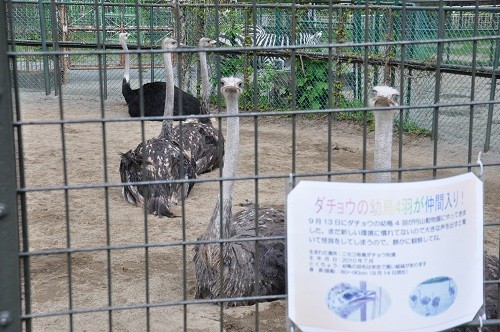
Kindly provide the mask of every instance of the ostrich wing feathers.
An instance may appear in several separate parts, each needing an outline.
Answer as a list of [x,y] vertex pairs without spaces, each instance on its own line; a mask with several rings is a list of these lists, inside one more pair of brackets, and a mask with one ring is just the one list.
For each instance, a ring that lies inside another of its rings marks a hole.
[[[163,181],[171,179],[188,179],[195,178],[194,170],[195,166],[192,159],[185,153],[181,158],[181,153],[177,145],[170,141],[156,138],[147,141],[143,144],[139,144],[135,150],[131,150],[122,155],[120,166],[121,182],[159,181]],[[147,202],[147,208],[148,212],[160,216],[175,217],[170,208],[188,195],[193,185],[194,184],[166,183],[161,184],[141,185],[137,185],[129,184],[123,187],[123,196],[129,202],[135,205],[140,205],[145,201]],[[147,166],[143,170],[143,162]],[[148,199],[144,200],[147,193]],[[183,173],[184,177],[180,177]]]
[[222,165],[222,156],[219,152],[219,147],[223,152],[224,144],[224,138],[219,139],[219,132],[213,127],[211,123],[187,122],[182,126],[182,136],[180,128],[177,128],[174,133],[174,140],[179,141],[182,139],[184,148],[189,151],[196,164],[196,174],[201,174],[209,172]]
[[[257,295],[254,290],[256,279],[256,262],[258,266],[259,281],[258,295],[276,295],[285,293],[285,281],[286,267],[284,242],[280,240],[264,240],[258,242],[256,249],[254,241],[231,242],[223,244],[223,251],[221,256],[219,243],[195,245],[195,256],[196,274],[197,280],[204,280],[197,283],[195,298],[245,297]],[[284,236],[285,232],[284,212],[272,208],[258,207],[258,236]],[[230,239],[242,239],[256,237],[255,222],[255,205],[251,205],[233,215],[233,226],[231,230]],[[254,301],[234,301],[224,304],[228,306],[247,305]],[[222,285],[220,281],[220,257],[222,257],[223,271]],[[258,259],[255,263],[255,252],[258,252]]]

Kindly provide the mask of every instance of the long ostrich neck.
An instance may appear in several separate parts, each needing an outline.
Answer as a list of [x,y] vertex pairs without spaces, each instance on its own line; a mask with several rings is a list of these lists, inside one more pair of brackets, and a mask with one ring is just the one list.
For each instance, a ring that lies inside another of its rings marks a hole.
[[202,92],[202,111],[206,114],[208,114],[209,96],[210,91],[209,84],[208,66],[207,61],[207,53],[203,51],[199,53],[200,61],[201,73],[202,89],[201,94]]
[[[374,114],[375,125],[374,158],[374,169],[391,169],[392,150],[393,120],[396,111],[389,110],[387,111],[375,111]],[[374,178],[375,182],[391,182],[391,172],[381,172],[379,173],[375,173]]]
[[[128,53],[125,53],[124,56],[125,61],[124,72],[124,78],[127,83],[131,82],[130,81],[130,57]],[[121,43],[122,48],[123,50],[128,52],[128,48],[126,42],[126,40],[122,40]]]
[[[166,80],[166,91],[164,111],[164,116],[172,116],[174,109],[174,76],[173,71],[172,58],[171,53],[163,53],[164,60]],[[171,138],[173,131],[173,125],[171,119],[165,119],[162,123],[162,129],[159,137],[166,138]]]
[[[221,197],[218,198],[207,233],[210,234],[210,238],[220,239],[221,233],[220,225],[221,211],[222,211],[222,236],[227,238],[229,234],[229,230],[231,226],[232,210],[232,204],[234,189],[234,180],[223,181],[222,190],[222,209],[221,206]],[[233,178],[236,174],[237,163],[239,152],[239,117],[229,117],[227,120],[227,129],[222,176],[224,179]],[[227,114],[238,114],[238,103],[236,95],[226,96]]]

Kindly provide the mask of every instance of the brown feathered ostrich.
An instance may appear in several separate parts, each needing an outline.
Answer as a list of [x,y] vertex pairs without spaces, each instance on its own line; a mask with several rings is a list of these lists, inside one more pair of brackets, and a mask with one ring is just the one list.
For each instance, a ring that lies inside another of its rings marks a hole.
[[[189,151],[196,164],[196,174],[201,174],[209,172],[221,165],[224,146],[224,141],[218,130],[213,125],[210,118],[201,118],[194,120],[189,120],[176,128],[174,132],[174,139],[178,142],[182,140],[184,149]],[[199,52],[200,61],[202,84],[202,114],[209,114],[209,104],[210,90],[207,57],[205,50]],[[210,38],[202,37],[199,42],[199,47],[203,49],[215,45],[216,41]]]
[[[178,144],[173,139],[173,126],[171,118],[162,121],[162,128],[158,137],[139,144],[135,149],[121,155],[120,172],[122,182],[127,184],[122,187],[122,194],[126,201],[135,205],[146,204],[148,212],[158,216],[174,217],[171,207],[187,196],[193,184],[173,183],[138,185],[131,184],[131,182],[178,180],[191,179],[196,177],[194,163],[190,155],[185,150],[180,150]],[[174,105],[174,79],[171,52],[167,51],[177,47],[177,40],[166,37],[163,41],[164,57],[166,80],[166,88],[164,116],[172,116]]]
[[[162,116],[164,112],[165,100],[165,82],[151,82],[142,85],[143,96],[144,116]],[[137,117],[141,116],[140,109],[140,89],[132,89],[130,83],[130,57],[129,53],[124,53],[125,63],[124,74],[122,82],[122,94],[127,104],[130,117]],[[175,86],[174,89],[174,94],[172,98],[174,103],[173,115],[180,115],[178,104],[178,95],[181,94],[182,104],[182,115],[195,115],[203,113],[200,101],[192,95]],[[129,34],[125,32],[119,34],[119,41],[124,51],[128,51],[127,41]]]
[[[285,293],[285,246],[283,240],[265,241],[259,241],[256,246],[255,241],[239,241],[256,236],[255,221],[256,215],[258,220],[258,236],[284,236],[285,230],[284,213],[276,209],[249,205],[242,211],[232,214],[232,206],[234,187],[234,180],[225,180],[222,186],[222,201],[219,196],[206,232],[199,237],[198,241],[216,241],[222,239],[230,241],[222,244],[218,243],[197,243],[194,248],[195,252],[194,259],[196,274],[196,298],[203,299],[245,297],[257,295],[254,289],[258,288],[258,295],[276,295]],[[238,98],[242,92],[242,82],[239,78],[230,77],[221,79],[221,91],[226,101],[228,115],[224,164],[222,174],[223,178],[235,178],[239,147],[239,135]],[[250,300],[225,302],[226,306],[248,305],[254,302]]]

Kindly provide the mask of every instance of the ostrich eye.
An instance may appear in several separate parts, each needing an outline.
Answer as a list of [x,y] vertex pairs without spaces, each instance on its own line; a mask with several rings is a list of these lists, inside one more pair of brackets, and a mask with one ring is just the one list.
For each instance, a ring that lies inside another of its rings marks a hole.
[[242,82],[238,82],[238,87],[242,87]]
[[225,84],[225,82],[224,81],[220,81],[220,86],[224,86]]
[[351,293],[347,293],[343,295],[343,298],[347,300],[351,300],[353,298],[353,294]]

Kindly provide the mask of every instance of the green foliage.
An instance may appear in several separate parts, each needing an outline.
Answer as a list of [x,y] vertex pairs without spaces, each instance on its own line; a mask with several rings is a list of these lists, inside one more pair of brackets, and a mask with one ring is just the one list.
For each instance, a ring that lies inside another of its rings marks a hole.
[[300,109],[325,109],[328,103],[328,70],[327,63],[323,61],[305,59],[302,61],[297,62],[298,67],[296,72],[297,74],[297,107]]
[[[374,126],[374,119],[373,112],[365,111],[348,111],[344,112],[340,112],[336,115],[338,120],[349,121],[363,123],[366,115],[367,126],[368,125],[369,130],[373,130]],[[350,101],[344,98],[340,101],[339,108],[344,109],[349,109],[364,108],[363,102],[358,100],[354,100]]]
[[[421,136],[430,137],[432,133],[431,130],[429,130],[425,128],[420,127],[414,122],[407,119],[403,121],[403,132],[406,132],[410,134]],[[399,132],[399,119],[397,119],[396,122],[396,131]]]

